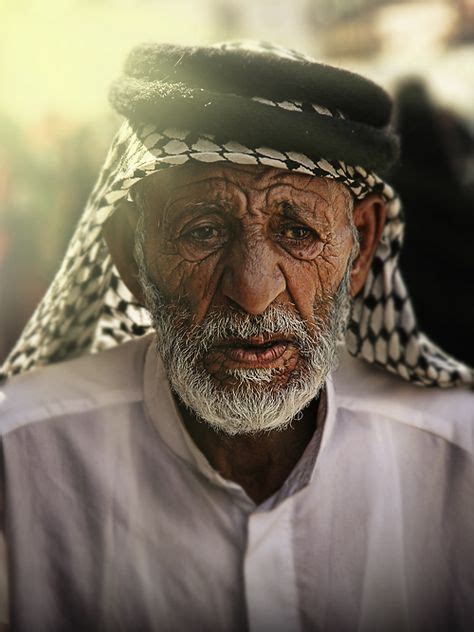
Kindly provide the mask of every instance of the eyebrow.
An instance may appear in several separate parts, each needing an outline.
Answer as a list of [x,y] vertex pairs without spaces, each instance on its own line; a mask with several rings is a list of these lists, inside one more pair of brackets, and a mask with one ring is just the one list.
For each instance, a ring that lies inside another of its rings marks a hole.
[[294,203],[284,200],[279,202],[278,206],[282,208],[284,215],[291,218],[302,218],[307,221],[311,220],[312,221],[318,220],[317,214],[312,210],[310,210],[302,206],[293,204]]
[[211,202],[202,201],[198,202],[192,202],[183,206],[181,210],[178,214],[180,215],[188,212],[204,210],[219,211],[223,210],[226,206],[224,204],[216,202]]
[[[165,215],[165,220],[171,222],[178,221],[187,215],[195,213],[197,215],[201,212],[219,212],[225,208],[225,205],[214,202],[199,201],[201,202],[192,202],[185,204],[177,210],[175,209],[171,210],[169,206]],[[174,200],[172,205],[175,205],[180,200]]]

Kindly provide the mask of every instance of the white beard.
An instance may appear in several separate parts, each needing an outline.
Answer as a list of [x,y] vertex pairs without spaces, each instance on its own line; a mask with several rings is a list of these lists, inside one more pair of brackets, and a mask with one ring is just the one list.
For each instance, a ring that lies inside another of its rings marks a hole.
[[[316,333],[309,334],[305,322],[281,306],[270,306],[263,314],[255,316],[229,311],[217,310],[211,311],[199,326],[190,326],[191,320],[183,306],[164,304],[155,286],[146,279],[141,279],[156,332],[156,344],[163,361],[172,389],[190,410],[214,429],[229,435],[252,434],[285,428],[319,393],[328,375],[337,363],[337,344],[345,327],[349,303],[347,283],[343,283],[330,303],[326,318],[316,320]],[[282,385],[279,377],[285,368],[255,369],[234,369],[226,371],[230,384],[224,385],[214,379],[204,366],[203,359],[213,345],[227,338],[246,338],[273,334],[293,335],[301,358],[297,368],[293,370]]]

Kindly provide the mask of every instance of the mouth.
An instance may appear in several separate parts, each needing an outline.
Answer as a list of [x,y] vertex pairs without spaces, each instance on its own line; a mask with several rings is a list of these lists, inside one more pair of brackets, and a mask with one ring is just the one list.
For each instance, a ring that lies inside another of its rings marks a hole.
[[267,367],[278,361],[285,353],[292,344],[292,340],[283,336],[268,338],[261,336],[248,339],[227,339],[216,346],[214,350],[221,353],[228,359],[234,363],[241,365],[250,366],[254,368]]

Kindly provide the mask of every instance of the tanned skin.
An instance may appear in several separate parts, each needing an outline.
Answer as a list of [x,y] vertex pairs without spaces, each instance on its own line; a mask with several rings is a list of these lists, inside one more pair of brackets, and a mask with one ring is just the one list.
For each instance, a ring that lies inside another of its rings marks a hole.
[[[352,205],[348,190],[330,180],[268,167],[213,163],[171,168],[144,179],[138,185],[140,198],[145,210],[146,245],[145,254],[150,275],[167,300],[185,300],[197,324],[203,321],[210,307],[219,306],[252,314],[262,314],[272,303],[287,306],[307,322],[309,329],[314,325],[314,309],[339,287],[354,243],[347,214]],[[279,489],[301,456],[314,432],[318,401],[314,401],[303,413],[303,417],[285,430],[244,436],[226,436],[213,430],[178,403],[185,425],[196,444],[211,464],[223,477],[237,482],[257,504]],[[360,252],[351,270],[351,293],[354,297],[364,285],[385,222],[385,204],[379,195],[371,195],[354,205],[353,217],[360,239]],[[133,244],[137,210],[131,204],[109,220],[104,233],[114,261],[124,281],[139,301],[144,303],[133,255]],[[246,349],[234,352],[224,347],[209,354],[205,361],[206,370],[225,386],[228,368],[284,367],[281,379],[285,380],[301,360],[297,347],[288,341],[279,357],[263,360]],[[254,340],[255,348],[263,341]]]

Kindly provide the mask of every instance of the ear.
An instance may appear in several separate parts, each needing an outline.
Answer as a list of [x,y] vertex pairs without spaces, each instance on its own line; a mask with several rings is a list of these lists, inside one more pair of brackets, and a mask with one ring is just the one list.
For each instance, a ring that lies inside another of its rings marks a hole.
[[358,255],[353,265],[351,273],[351,294],[353,298],[361,291],[365,284],[368,275],[375,251],[380,240],[385,223],[386,213],[386,204],[383,198],[377,194],[370,194],[362,200],[356,202],[354,208],[353,215],[354,223],[359,234],[360,250]]
[[112,260],[118,271],[122,280],[140,304],[144,305],[145,303],[141,287],[139,281],[138,269],[133,255],[134,249],[135,228],[137,219],[137,211],[132,202],[122,202],[111,217],[106,221],[102,229],[103,236],[106,242],[110,252]]

